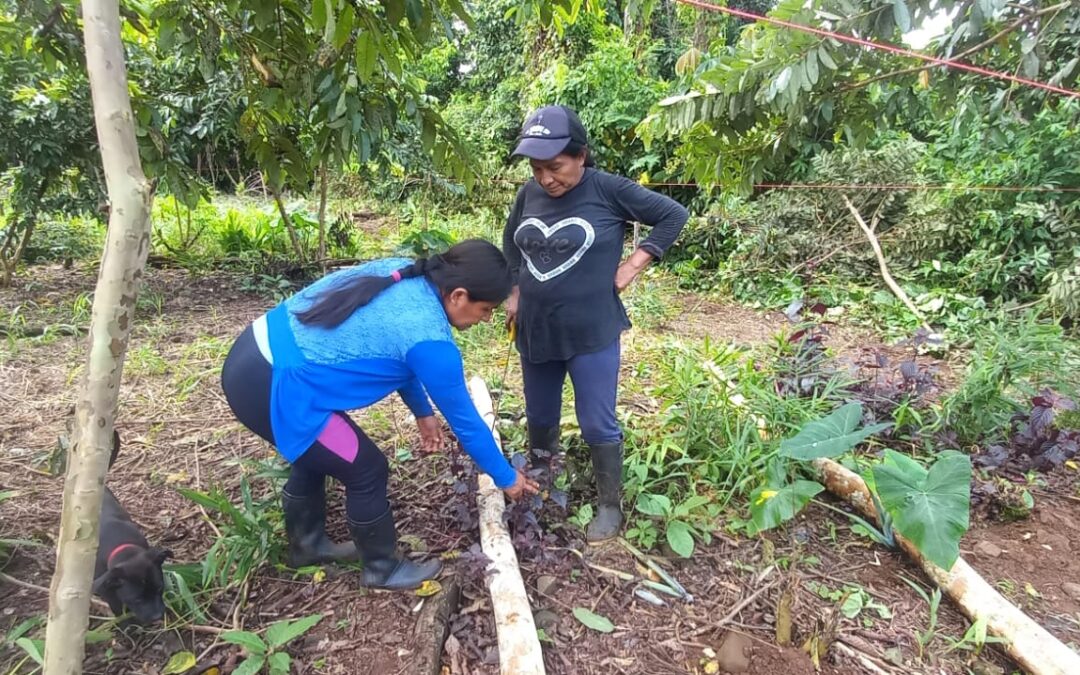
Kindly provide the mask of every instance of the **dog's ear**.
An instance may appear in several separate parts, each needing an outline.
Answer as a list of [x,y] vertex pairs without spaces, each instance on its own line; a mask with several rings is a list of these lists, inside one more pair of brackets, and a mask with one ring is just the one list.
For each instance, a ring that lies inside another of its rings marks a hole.
[[157,565],[162,565],[166,559],[173,557],[173,552],[169,549],[160,549],[155,547],[149,550],[151,560]]
[[118,575],[114,574],[114,569],[109,569],[101,576],[94,580],[92,588],[93,593],[99,595],[103,595],[108,592],[115,589],[119,584],[121,580]]

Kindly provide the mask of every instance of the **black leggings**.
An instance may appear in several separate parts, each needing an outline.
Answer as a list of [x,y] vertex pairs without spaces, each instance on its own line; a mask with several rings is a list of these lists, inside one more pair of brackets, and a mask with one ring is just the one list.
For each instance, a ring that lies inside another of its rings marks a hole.
[[[325,476],[329,475],[343,483],[346,489],[346,511],[349,519],[357,523],[369,522],[383,515],[390,506],[387,498],[388,462],[378,447],[346,413],[340,411],[334,413],[326,429],[315,443],[292,463],[290,475],[284,489],[292,496],[305,497],[323,493]],[[222,372],[222,387],[230,407],[239,421],[266,441],[274,443],[270,420],[270,400],[272,367],[259,350],[252,327],[248,326],[233,345],[225,361]]]

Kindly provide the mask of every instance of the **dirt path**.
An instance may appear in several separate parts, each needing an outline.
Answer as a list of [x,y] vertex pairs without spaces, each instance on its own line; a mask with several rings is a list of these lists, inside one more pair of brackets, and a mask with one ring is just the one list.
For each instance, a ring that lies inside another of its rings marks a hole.
[[[578,530],[568,525],[548,527],[560,547],[581,551],[583,559],[568,553],[552,564],[525,561],[523,569],[545,640],[545,659],[550,673],[704,673],[722,665],[730,672],[803,674],[815,671],[800,645],[813,634],[840,636],[821,667],[824,673],[868,672],[865,661],[885,672],[1010,672],[1009,664],[992,648],[976,659],[967,645],[951,648],[968,624],[944,603],[938,617],[937,634],[923,652],[914,636],[928,627],[928,607],[902,579],[923,583],[915,568],[850,531],[847,523],[816,507],[783,528],[753,541],[732,536],[719,521],[712,545],[701,546],[690,561],[671,559],[670,569],[696,599],[692,604],[669,600],[657,607],[632,594],[632,585],[582,564],[582,560],[637,575],[635,561],[619,547],[584,548]],[[152,270],[128,357],[118,423],[125,446],[107,481],[151,540],[175,551],[175,569],[191,571],[229,531],[222,524],[212,528],[202,510],[176,490],[221,485],[238,504],[240,476],[247,476],[256,500],[274,501],[272,483],[260,475],[278,469],[273,451],[233,422],[216,383],[220,364],[233,336],[273,302],[241,290],[236,280],[217,276],[195,278],[178,271]],[[288,647],[302,673],[411,673],[418,655],[412,633],[420,598],[407,594],[372,593],[358,587],[356,571],[329,568],[324,579],[270,565],[257,569],[246,586],[216,587],[196,630],[185,620],[159,631],[119,633],[89,648],[88,673],[156,673],[174,652],[189,650],[205,665],[236,665],[239,650],[220,642],[214,631],[239,628],[256,631],[279,619],[323,614],[318,626]],[[47,336],[10,342],[0,361],[0,396],[8,413],[0,423],[0,490],[15,490],[16,496],[0,502],[0,538],[51,542],[59,517],[61,479],[47,472],[66,423],[83,357],[83,337]],[[364,424],[396,461],[391,493],[404,541],[414,553],[445,556],[467,587],[453,626],[458,656],[445,656],[454,673],[497,673],[490,609],[474,572],[458,557],[476,541],[467,506],[447,456],[412,457],[410,425],[403,405],[386,403],[364,414]],[[978,522],[962,545],[972,564],[1063,640],[1080,642],[1080,589],[1065,583],[1080,578],[1074,542],[1080,534],[1080,503],[1060,490],[1038,501],[1035,519],[1006,525]],[[93,278],[85,271],[40,268],[17,288],[0,292],[0,316],[9,326],[69,324]],[[679,316],[656,330],[691,341],[707,337],[750,344],[766,341],[786,323],[782,316],[684,296]],[[50,546],[17,546],[0,560],[3,573],[25,583],[48,587],[54,555]],[[5,632],[47,611],[45,592],[0,581],[0,630]],[[789,583],[794,590],[794,647],[774,647],[777,601]],[[854,360],[875,342],[866,331],[837,328],[833,346]],[[586,607],[613,620],[615,631],[605,635],[587,629],[571,615],[574,607]],[[5,642],[0,662],[10,672],[30,672],[21,649]],[[332,535],[343,540],[341,493],[334,493],[331,510]],[[858,593],[867,606],[850,618],[839,613],[841,601]],[[273,509],[257,512],[275,520]]]

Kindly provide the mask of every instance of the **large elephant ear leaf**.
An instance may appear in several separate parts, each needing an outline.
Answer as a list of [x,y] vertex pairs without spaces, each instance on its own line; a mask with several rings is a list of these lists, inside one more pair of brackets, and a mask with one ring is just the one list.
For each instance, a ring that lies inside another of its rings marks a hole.
[[915,545],[927,559],[946,570],[950,569],[959,556],[959,542],[969,526],[971,467],[970,457],[952,451],[941,454],[928,471],[907,457],[897,458],[898,453],[887,454],[886,461],[873,467],[873,471],[877,492],[883,507],[891,516],[896,530]]
[[785,457],[806,461],[822,458],[832,458],[846,453],[866,438],[891,426],[888,422],[856,429],[862,417],[862,404],[849,402],[824,418],[807,423],[794,438],[784,440],[780,447],[780,454]]

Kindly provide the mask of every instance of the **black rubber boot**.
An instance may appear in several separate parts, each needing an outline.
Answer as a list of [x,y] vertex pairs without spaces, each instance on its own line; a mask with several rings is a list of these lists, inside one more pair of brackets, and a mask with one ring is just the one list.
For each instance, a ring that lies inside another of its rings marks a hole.
[[617,536],[623,521],[621,506],[623,455],[622,442],[591,445],[590,449],[598,494],[598,511],[586,529],[586,537],[588,542],[600,542]]
[[326,510],[325,493],[321,490],[316,494],[304,497],[297,497],[283,491],[283,507],[288,543],[288,564],[294,568],[336,562],[349,562],[359,560],[359,554],[353,543],[335,543],[328,538],[325,528]]
[[434,578],[441,571],[442,563],[438,559],[420,563],[415,563],[399,556],[397,552],[397,535],[392,512],[388,509],[383,515],[373,521],[365,523],[348,522],[349,528],[363,563],[363,583],[366,587],[393,590],[405,590],[417,588],[426,580]]
[[551,427],[535,428],[530,425],[528,429],[530,457],[531,468],[539,472],[538,477],[544,483],[550,479],[552,459],[559,453],[560,427]]

